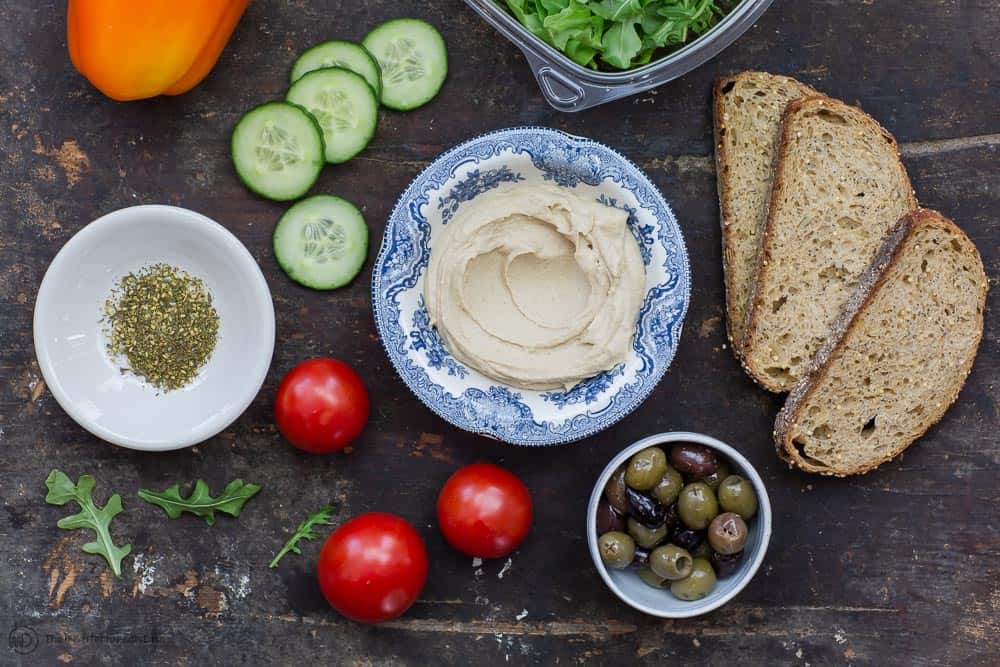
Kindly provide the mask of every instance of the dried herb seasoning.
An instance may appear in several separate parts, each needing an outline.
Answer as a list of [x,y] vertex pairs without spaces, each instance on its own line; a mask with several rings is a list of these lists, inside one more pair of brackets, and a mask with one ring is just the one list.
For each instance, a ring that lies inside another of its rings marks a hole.
[[183,387],[191,382],[211,356],[218,338],[219,318],[210,293],[202,280],[168,264],[158,263],[128,274],[120,280],[105,303],[103,318],[108,354],[126,360],[128,371],[143,378],[158,390],[171,391]]

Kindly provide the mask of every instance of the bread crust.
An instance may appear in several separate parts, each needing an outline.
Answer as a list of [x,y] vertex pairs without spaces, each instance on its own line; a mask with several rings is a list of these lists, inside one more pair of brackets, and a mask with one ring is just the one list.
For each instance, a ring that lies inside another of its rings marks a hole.
[[722,107],[725,94],[724,90],[730,83],[735,84],[744,79],[753,78],[771,78],[785,80],[806,90],[808,94],[818,94],[813,88],[785,75],[776,75],[759,71],[749,70],[718,78],[713,88],[713,129],[717,192],[719,202],[723,274],[725,298],[725,314],[727,339],[737,360],[741,362],[743,337],[740,332],[743,322],[734,322],[733,314],[736,310],[736,298],[729,259],[733,246],[728,229],[733,216],[729,204],[729,179],[725,177],[729,161],[722,135],[726,128]]
[[731,214],[728,202],[729,185],[728,179],[724,177],[728,163],[721,133],[725,128],[722,112],[722,103],[723,89],[730,83],[734,83],[750,72],[743,72],[738,74],[722,77],[717,80],[713,88],[713,129],[717,192],[720,210],[721,247],[724,288],[726,332],[728,341],[738,361],[741,357],[741,340],[737,342],[731,315],[733,311],[734,296],[731,281],[731,271],[728,258],[728,252],[731,246],[727,231]]
[[[833,328],[830,336],[816,355],[809,373],[792,391],[776,418],[773,436],[779,457],[805,471],[840,477],[866,473],[897,456],[941,419],[957,398],[972,368],[984,330],[984,313],[988,287],[985,271],[978,250],[961,228],[938,212],[929,209],[919,208],[902,217],[889,234]],[[819,381],[823,379],[834,362],[842,356],[847,338],[865,313],[872,299],[884,286],[893,265],[897,263],[907,242],[918,228],[925,225],[940,225],[964,239],[975,255],[982,277],[979,299],[979,318],[975,341],[971,353],[965,363],[961,379],[938,410],[930,413],[918,429],[906,438],[891,452],[867,465],[838,470],[813,465],[799,455],[793,441],[802,409],[812,396]]]
[[862,122],[871,126],[883,136],[891,147],[895,162],[903,177],[910,202],[909,209],[916,210],[918,205],[913,188],[901,159],[897,141],[884,127],[860,108],[823,95],[814,95],[796,99],[788,105],[782,118],[782,130],[780,143],[775,155],[774,175],[767,214],[759,242],[757,269],[751,288],[750,305],[747,309],[743,340],[741,344],[741,363],[745,371],[758,385],[774,393],[784,393],[792,388],[772,381],[762,370],[754,367],[752,359],[745,353],[753,344],[759,326],[759,312],[762,306],[763,296],[762,285],[769,275],[769,265],[772,259],[771,244],[774,234],[774,218],[778,201],[782,198],[785,185],[785,175],[781,165],[788,155],[791,139],[790,119],[801,111],[811,107],[832,109],[850,116],[859,116]]

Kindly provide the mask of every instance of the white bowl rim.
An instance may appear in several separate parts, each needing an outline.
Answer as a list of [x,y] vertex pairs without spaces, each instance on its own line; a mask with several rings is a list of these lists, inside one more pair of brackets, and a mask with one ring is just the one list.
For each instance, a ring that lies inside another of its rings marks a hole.
[[[47,267],[36,296],[33,318],[33,345],[41,373],[47,387],[63,410],[81,427],[102,440],[125,448],[142,451],[170,451],[192,446],[211,438],[233,423],[253,402],[265,381],[273,355],[275,336],[275,317],[271,293],[260,266],[246,247],[235,235],[219,223],[203,214],[181,207],[162,204],[144,204],[117,209],[100,216],[75,233],[60,249]],[[49,355],[40,353],[49,345],[40,334],[42,325],[41,311],[50,297],[50,293],[55,287],[49,277],[65,262],[72,248],[88,245],[105,233],[105,228],[132,224],[136,217],[147,211],[156,211],[172,216],[175,222],[198,222],[200,232],[216,238],[219,242],[247,272],[250,279],[245,286],[255,291],[255,300],[263,310],[258,314],[268,353],[254,361],[254,382],[247,385],[248,391],[239,401],[230,403],[228,409],[222,410],[190,432],[187,437],[176,440],[126,438],[94,422],[78,409],[63,390]]]
[[[694,432],[676,431],[656,434],[645,437],[623,449],[612,459],[602,472],[591,494],[587,510],[586,532],[590,554],[595,566],[608,588],[625,603],[646,614],[662,618],[689,618],[706,614],[726,604],[741,592],[753,578],[764,560],[772,532],[772,517],[770,501],[763,481],[754,467],[743,455],[731,446],[713,437]],[[598,537],[594,528],[598,507],[604,488],[614,471],[636,452],[648,447],[669,442],[691,442],[704,445],[719,451],[743,469],[753,485],[758,496],[759,508],[757,519],[762,522],[762,538],[747,573],[738,581],[731,591],[714,600],[704,602],[692,601],[689,609],[681,612],[666,611],[637,602],[625,594],[610,576],[600,557],[598,546]]]

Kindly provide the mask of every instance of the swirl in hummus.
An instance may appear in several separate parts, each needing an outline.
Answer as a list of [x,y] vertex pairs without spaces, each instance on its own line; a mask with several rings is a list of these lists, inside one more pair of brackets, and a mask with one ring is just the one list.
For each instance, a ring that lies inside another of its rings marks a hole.
[[570,189],[546,184],[506,184],[463,205],[434,242],[423,290],[430,319],[450,352],[459,361],[500,382],[523,389],[542,390],[568,388],[626,360],[645,291],[645,274],[639,246],[627,227],[627,212],[585,198]]

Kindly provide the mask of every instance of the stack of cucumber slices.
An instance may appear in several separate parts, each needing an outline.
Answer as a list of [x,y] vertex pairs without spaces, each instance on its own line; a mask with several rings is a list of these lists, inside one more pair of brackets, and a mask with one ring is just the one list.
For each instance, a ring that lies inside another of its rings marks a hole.
[[[360,44],[339,40],[324,42],[303,52],[293,65],[286,100],[268,102],[249,111],[238,121],[232,136],[231,153],[239,177],[252,192],[271,200],[286,201],[301,198],[314,185],[325,163],[338,164],[350,160],[368,145],[375,133],[380,105],[403,112],[422,106],[435,97],[447,76],[447,51],[442,37],[434,27],[419,19],[401,18],[382,23],[369,33]],[[368,230],[362,215],[354,205],[337,197],[321,194],[295,204],[283,215],[274,232],[274,248],[279,264],[293,280],[313,289],[332,289],[349,283],[360,271],[368,251]]]

